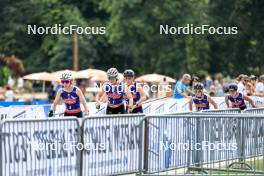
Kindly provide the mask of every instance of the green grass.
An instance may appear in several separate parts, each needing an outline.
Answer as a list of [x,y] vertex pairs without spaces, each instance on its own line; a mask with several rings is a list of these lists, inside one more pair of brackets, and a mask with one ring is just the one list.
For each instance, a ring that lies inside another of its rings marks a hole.
[[[239,175],[243,174],[244,175],[250,175],[254,174],[254,172],[248,173],[250,172],[231,171],[230,170],[224,171],[210,170],[206,170],[206,173],[209,174],[232,174],[237,175],[235,174]],[[264,167],[263,169],[263,159],[259,159],[257,160],[248,160],[246,163],[250,165],[252,168],[253,169],[257,171],[263,171]],[[223,166],[218,165],[220,164],[215,163],[214,166],[215,168],[222,169],[227,169],[227,167]],[[190,173],[199,174],[205,174],[205,172],[201,172],[195,171]],[[234,169],[238,169],[237,165],[235,165],[235,166],[231,168]],[[245,168],[244,168],[244,170],[249,170]],[[208,167],[211,168],[212,168],[212,166]],[[207,165],[203,166],[206,167],[206,166]]]
[[[263,160],[257,160],[253,161],[247,161],[246,163],[250,165],[253,168],[251,169],[255,169],[257,171],[263,171]],[[246,174],[253,175],[251,174],[255,172],[250,173],[246,172],[232,171],[207,171],[208,174],[242,174],[244,175]]]

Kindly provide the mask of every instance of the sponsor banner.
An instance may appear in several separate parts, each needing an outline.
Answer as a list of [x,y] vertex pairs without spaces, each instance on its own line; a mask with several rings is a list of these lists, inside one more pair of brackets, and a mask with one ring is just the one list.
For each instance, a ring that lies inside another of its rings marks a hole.
[[11,121],[5,121],[2,123],[1,136],[1,175],[8,176],[31,175],[47,176],[62,175],[78,175],[79,169],[79,157],[78,151],[75,147],[80,140],[79,137],[79,126],[76,119],[69,119],[65,120],[51,120],[49,121],[43,120]]
[[132,172],[138,170],[139,164],[139,158],[138,160],[139,152],[139,129],[138,125],[142,116],[135,116],[133,117],[119,117],[115,118],[110,117],[108,118],[86,119],[84,123],[83,130],[83,141],[84,145],[90,144],[90,149],[84,149],[83,156],[83,175],[112,175],[116,173],[121,173]]

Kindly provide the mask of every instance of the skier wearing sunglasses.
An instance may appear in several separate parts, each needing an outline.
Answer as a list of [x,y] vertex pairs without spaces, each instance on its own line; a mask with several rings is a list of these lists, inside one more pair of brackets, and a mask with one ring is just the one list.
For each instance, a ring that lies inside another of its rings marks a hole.
[[61,97],[66,107],[65,111],[64,116],[70,116],[83,117],[83,113],[81,109],[81,104],[83,105],[85,114],[87,114],[89,113],[87,105],[83,94],[79,88],[73,85],[73,81],[72,74],[71,72],[65,72],[60,76],[61,83],[63,87],[58,91],[54,101],[52,105],[49,113],[49,117],[51,117],[54,115],[54,111],[59,102],[59,101]]

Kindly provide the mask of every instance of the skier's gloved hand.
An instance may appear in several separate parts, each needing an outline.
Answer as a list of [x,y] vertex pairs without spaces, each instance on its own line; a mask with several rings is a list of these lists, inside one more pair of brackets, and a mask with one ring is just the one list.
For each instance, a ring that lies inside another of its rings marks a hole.
[[100,103],[96,103],[96,109],[100,109]]
[[53,110],[50,110],[48,116],[49,117],[53,117],[54,113],[53,115]]

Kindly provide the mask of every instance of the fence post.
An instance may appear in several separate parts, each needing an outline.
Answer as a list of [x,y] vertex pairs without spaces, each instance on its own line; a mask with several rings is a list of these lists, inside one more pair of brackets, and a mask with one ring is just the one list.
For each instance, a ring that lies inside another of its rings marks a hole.
[[[187,127],[186,125],[187,129],[187,133],[189,146],[191,146],[191,141],[192,143],[191,139],[192,140],[191,134],[190,130],[191,132],[191,122],[189,117],[187,121]],[[188,150],[187,155],[187,172],[189,172],[189,169],[191,161],[191,150]]]
[[[201,129],[200,118],[196,118],[196,138],[195,142],[196,140],[196,144],[201,143]],[[201,158],[201,151],[197,150],[194,151],[196,152],[194,152],[196,156],[195,157],[195,164],[196,166],[200,166]]]
[[240,137],[241,143],[241,157],[240,162],[245,162],[245,133],[243,128],[245,127],[245,122],[244,124],[245,118],[242,118],[241,121],[240,131],[241,135]]
[[[79,166],[79,171],[78,176],[82,176],[83,174],[83,159],[84,147],[83,149],[78,152],[77,150],[77,152],[79,155],[77,158],[78,161],[77,160],[77,164],[79,160],[79,164],[78,168]],[[78,135],[80,138],[80,140],[79,140],[81,144],[85,145],[84,142],[84,132],[83,125],[85,121],[86,120],[84,120],[79,127],[79,135]]]
[[148,169],[148,144],[149,146],[148,139],[148,120],[147,118],[143,118],[139,125],[140,130],[139,131],[140,142],[139,153],[139,175],[141,175],[147,171]]
[[148,155],[149,139],[149,128],[147,127],[149,127],[148,123],[149,125],[148,119],[145,119],[145,121],[143,121],[143,131],[144,143],[143,147],[144,145],[143,155],[144,155],[143,159],[144,161],[144,165],[143,170],[144,168],[144,173],[146,173],[148,169]]

